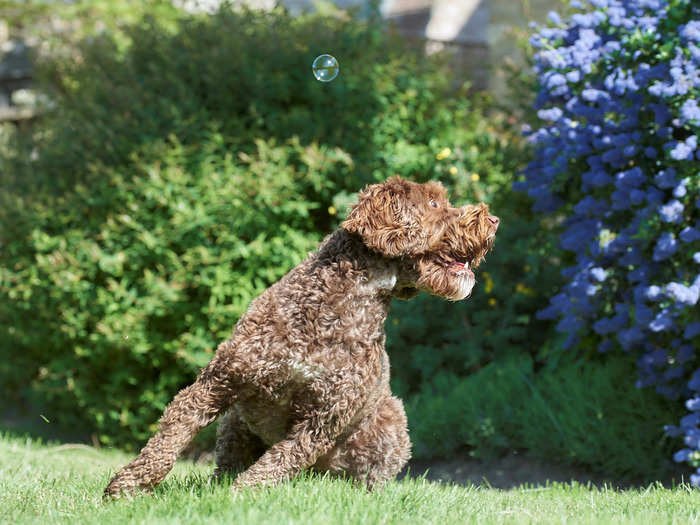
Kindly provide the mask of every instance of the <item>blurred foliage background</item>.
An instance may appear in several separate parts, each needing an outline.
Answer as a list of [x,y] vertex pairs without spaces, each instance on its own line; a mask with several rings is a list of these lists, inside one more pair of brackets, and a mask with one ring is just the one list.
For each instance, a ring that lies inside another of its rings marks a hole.
[[[224,7],[212,15],[186,13],[167,2],[95,1],[17,9],[16,2],[1,2],[5,17],[24,32],[46,35],[36,59],[37,84],[48,102],[43,116],[30,126],[3,128],[0,150],[0,395],[16,406],[40,407],[54,425],[81,430],[99,443],[135,450],[149,437],[163,408],[178,389],[190,383],[254,297],[301,261],[340,221],[358,189],[396,174],[418,181],[440,180],[449,188],[453,203],[486,201],[502,221],[495,250],[478,272],[478,284],[470,301],[453,304],[423,294],[409,303],[396,301],[387,328],[394,391],[406,400],[415,457],[430,458],[464,452],[483,459],[516,450],[612,476],[653,477],[667,473],[670,444],[661,427],[677,420],[678,410],[658,396],[631,388],[635,365],[622,356],[565,354],[549,323],[534,318],[560,281],[553,225],[533,216],[528,199],[510,188],[530,155],[519,131],[527,116],[533,93],[527,72],[513,71],[517,84],[510,100],[497,100],[452,83],[447,59],[438,54],[428,57],[387,30],[375,16],[361,21],[332,7],[294,17],[279,8],[266,12]],[[341,75],[329,84],[317,83],[309,69],[314,56],[330,51],[340,61]]]

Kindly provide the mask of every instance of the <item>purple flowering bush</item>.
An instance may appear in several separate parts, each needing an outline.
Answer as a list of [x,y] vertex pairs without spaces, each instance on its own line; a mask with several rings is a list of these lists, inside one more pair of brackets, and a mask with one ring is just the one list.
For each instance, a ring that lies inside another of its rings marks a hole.
[[588,9],[579,1],[570,2],[575,12],[566,20],[551,12],[549,26],[540,28],[530,41],[535,48],[535,69],[540,87],[536,101],[540,125],[526,132],[536,152],[516,188],[527,192],[534,200],[533,209],[562,218],[560,245],[569,264],[562,270],[566,284],[538,316],[558,320],[557,330],[563,333],[565,348],[596,348],[603,353],[618,348],[638,358],[637,387],[652,387],[669,398],[683,400],[689,412],[677,426],[666,426],[668,435],[683,437],[686,446],[673,457],[698,469],[690,480],[700,486],[700,322],[698,303],[700,295],[700,109],[700,6],[691,0],[590,0]]

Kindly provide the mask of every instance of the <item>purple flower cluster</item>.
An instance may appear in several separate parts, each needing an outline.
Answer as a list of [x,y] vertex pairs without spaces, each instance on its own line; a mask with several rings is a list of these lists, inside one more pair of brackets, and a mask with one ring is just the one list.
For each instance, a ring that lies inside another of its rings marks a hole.
[[[567,21],[551,13],[549,27],[540,28],[531,39],[540,89],[536,102],[540,126],[526,132],[535,149],[535,157],[516,186],[534,199],[533,209],[566,217],[560,239],[561,248],[570,253],[571,264],[562,271],[568,282],[538,317],[558,320],[557,329],[566,334],[565,345],[571,349],[584,341],[596,340],[600,352],[618,348],[638,356],[638,387],[654,387],[659,393],[672,398],[685,398],[689,413],[677,427],[667,427],[669,434],[683,435],[687,448],[676,454],[676,459],[700,467],[700,318],[700,147],[700,6],[691,0],[589,0],[590,10],[584,11],[582,2],[570,2],[580,10]],[[700,486],[700,468],[691,480]]]

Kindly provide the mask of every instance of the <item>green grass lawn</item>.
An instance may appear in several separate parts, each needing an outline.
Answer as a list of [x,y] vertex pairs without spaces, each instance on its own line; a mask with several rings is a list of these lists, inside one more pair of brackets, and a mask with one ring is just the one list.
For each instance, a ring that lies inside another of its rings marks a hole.
[[684,485],[670,490],[655,486],[639,490],[619,491],[564,484],[503,490],[448,485],[412,479],[391,483],[377,493],[368,493],[345,481],[306,476],[275,488],[250,490],[234,495],[226,484],[208,484],[209,467],[181,461],[155,493],[104,503],[100,493],[113,472],[129,459],[125,454],[78,445],[42,445],[28,439],[0,435],[0,523],[96,523],[101,525],[131,523],[282,523],[286,524],[371,523],[577,523],[700,523],[700,494]]

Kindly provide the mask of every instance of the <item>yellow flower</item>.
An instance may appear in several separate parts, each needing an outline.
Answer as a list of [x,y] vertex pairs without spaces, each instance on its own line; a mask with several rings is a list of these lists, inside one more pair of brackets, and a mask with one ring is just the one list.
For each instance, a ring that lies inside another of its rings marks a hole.
[[396,325],[400,324],[399,323],[399,319],[398,318],[394,318],[393,320],[393,324]]
[[458,170],[455,166],[451,166],[453,167],[450,167],[449,172],[451,175],[455,175],[458,171]]
[[480,178],[479,174],[475,173],[474,172],[471,176],[471,179],[473,182],[477,182],[481,179]]
[[449,157],[451,154],[451,150],[449,147],[445,147],[436,155],[436,159],[438,160],[442,160]]
[[527,272],[529,272],[531,270],[531,266],[529,265],[525,265],[524,267],[524,271]]
[[485,279],[485,289],[486,293],[491,293],[493,289],[494,283],[494,282],[488,272],[484,272],[483,274]]
[[336,208],[333,206],[329,206],[328,209],[328,213],[331,215],[335,215],[337,212]]
[[495,298],[491,297],[488,301],[489,306],[493,307],[497,304],[497,300]]
[[517,292],[515,293],[521,293],[527,295],[533,295],[534,291],[523,284],[521,283],[517,283],[515,291]]

